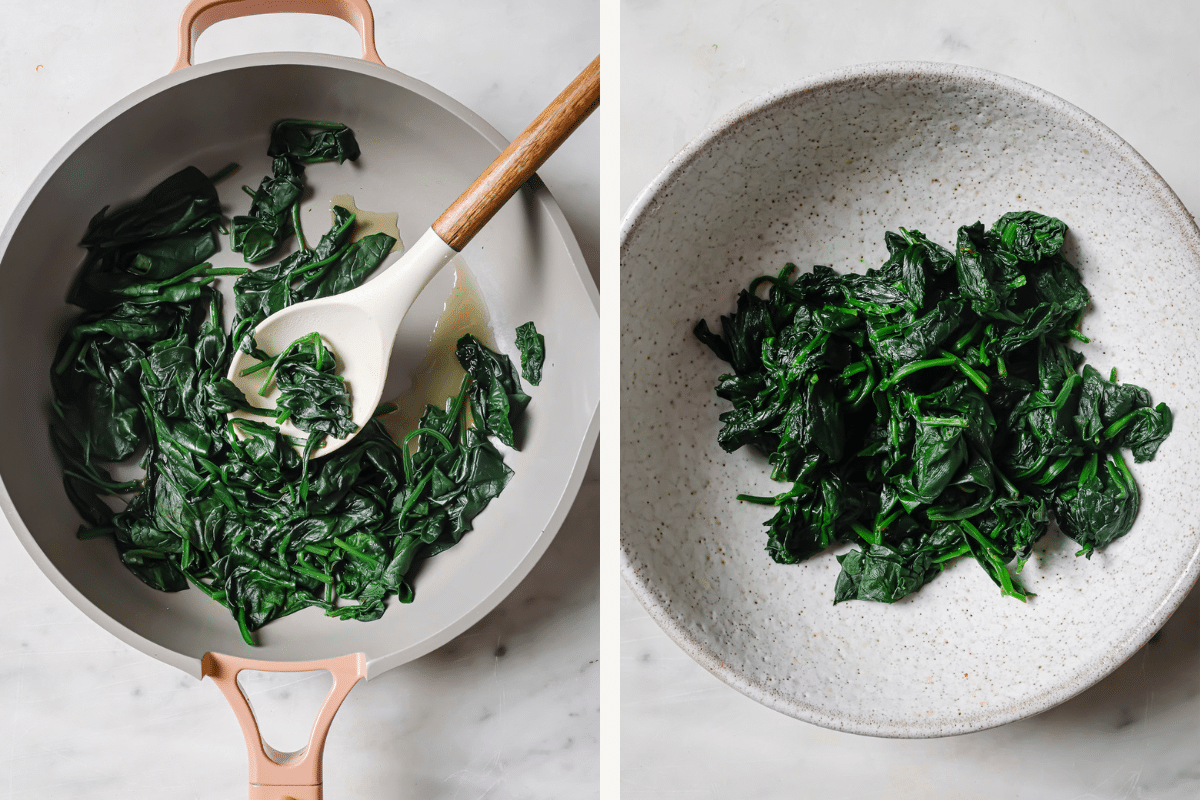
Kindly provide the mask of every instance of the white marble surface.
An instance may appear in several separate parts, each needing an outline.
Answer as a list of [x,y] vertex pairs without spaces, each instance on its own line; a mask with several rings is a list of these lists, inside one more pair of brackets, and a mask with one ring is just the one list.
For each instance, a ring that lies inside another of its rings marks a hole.
[[[598,795],[598,458],[594,458],[579,498],[548,553],[512,595],[475,627],[438,651],[354,689],[334,722],[324,755],[327,798],[586,798]],[[246,796],[245,750],[234,717],[217,690],[120,643],[77,611],[41,574],[4,522],[0,522],[0,798],[229,798]],[[34,176],[68,138],[101,110],[167,71],[175,57],[175,31],[183,0],[123,0],[118,3],[66,0],[19,3],[3,0],[0,17],[0,220],[6,220]],[[378,50],[385,62],[440,89],[476,111],[511,138],[598,52],[598,9],[594,0],[506,2],[474,0],[445,4],[375,0]],[[356,57],[359,45],[353,28],[329,18],[288,15],[221,23],[203,34],[196,60],[267,50],[321,51]],[[539,173],[561,204],[595,276],[599,260],[599,125],[586,122]],[[248,687],[270,741],[284,748],[297,745],[329,681],[303,677],[255,681]]]
[[[745,698],[699,667],[665,636],[622,585],[621,666],[621,796],[629,798],[893,798],[941,800],[1183,798],[1200,797],[1200,591],[1194,591],[1151,643],[1101,683],[1048,713],[990,731],[939,740],[884,740],[832,732],[785,717]],[[626,208],[673,154],[720,115],[772,87],[834,67],[879,60],[953,61],[1003,72],[1056,93],[1099,118],[1131,143],[1156,167],[1190,209],[1200,208],[1200,161],[1194,153],[1200,132],[1200,52],[1193,45],[1200,7],[1180,2],[977,2],[853,0],[808,2],[664,2],[628,0],[622,3],[621,200]]]

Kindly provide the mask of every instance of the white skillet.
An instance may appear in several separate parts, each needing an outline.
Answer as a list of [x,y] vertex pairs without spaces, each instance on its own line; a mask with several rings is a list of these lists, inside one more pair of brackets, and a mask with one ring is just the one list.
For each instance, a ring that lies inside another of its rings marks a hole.
[[[62,301],[83,254],[67,226],[74,219],[81,230],[100,204],[140,196],[162,179],[190,163],[211,172],[235,160],[253,177],[269,170],[264,133],[282,117],[337,119],[354,129],[364,154],[355,164],[315,166],[306,171],[314,198],[352,193],[360,207],[398,211],[400,234],[423,230],[508,144],[485,121],[449,97],[380,63],[374,48],[371,11],[365,0],[296,0],[262,3],[245,0],[193,0],[183,12],[178,69],[129,96],[88,123],[42,170],[0,233],[0,274],[7,288],[0,296],[0,506],[21,542],[51,581],[83,612],[123,641],[196,677],[212,676],[238,711],[250,754],[252,798],[320,797],[320,752],[333,714],[351,685],[432,651],[479,621],[519,583],[545,551],[571,506],[596,440],[599,390],[598,294],[562,213],[536,177],[500,211],[462,254],[482,290],[500,349],[511,352],[512,328],[533,318],[546,336],[549,354],[543,383],[534,389],[525,446],[504,456],[517,475],[458,546],[426,563],[417,582],[417,601],[368,624],[339,622],[310,609],[263,628],[257,648],[246,647],[226,610],[194,590],[165,595],[140,583],[102,542],[81,542],[72,535],[80,520],[66,497],[46,430],[50,363],[65,324],[77,312]],[[362,34],[364,60],[300,53],[246,55],[189,67],[195,37],[214,21],[264,11],[300,11],[338,15]],[[325,668],[335,675],[334,685],[303,752],[285,758],[265,745],[235,680],[239,670],[302,671]],[[413,312],[445,300],[442,275],[429,287],[443,292],[418,296]],[[429,332],[401,327],[401,343],[414,336],[422,348]]]

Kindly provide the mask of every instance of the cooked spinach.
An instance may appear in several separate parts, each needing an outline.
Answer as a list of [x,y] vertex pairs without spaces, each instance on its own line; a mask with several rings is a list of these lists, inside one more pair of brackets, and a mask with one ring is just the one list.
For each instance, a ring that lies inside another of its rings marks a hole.
[[792,487],[776,496],[739,495],[739,499],[772,506],[766,549],[776,563],[797,563],[841,541],[862,546],[840,557],[834,603],[853,599],[895,602],[936,577],[951,559],[970,554],[1006,596],[1032,597],[1012,576],[1010,563],[1018,574],[1052,517],[1086,557],[1131,530],[1141,496],[1119,449],[1129,448],[1137,462],[1150,460],[1172,429],[1172,413],[1164,403],[1153,406],[1148,391],[1101,375],[1068,346],[1072,339],[1088,341],[1079,328],[1090,295],[1062,252],[1067,226],[1057,219],[1028,211],[1003,215],[989,230],[980,223],[959,228],[953,253],[913,229],[884,234],[889,257],[881,268],[844,276],[823,265],[794,277],[795,265],[752,281],[715,334],[702,319],[693,333],[734,371],[719,378],[715,393],[733,406],[720,415],[719,445],[729,453],[748,444],[768,456],[772,477]]
[[332,161],[356,160],[361,152],[352,131],[342,123],[287,119],[276,123],[272,130],[268,154],[273,158],[272,174],[263,178],[257,191],[242,187],[253,199],[248,214],[233,217],[230,228],[232,250],[243,253],[246,263],[256,263],[273,255],[291,232],[295,232],[300,240],[302,251],[309,250],[304,242],[298,219],[300,197],[304,189],[304,164]]
[[523,390],[516,368],[508,357],[491,351],[470,334],[466,334],[457,342],[456,357],[472,381],[470,396],[474,425],[481,431],[495,436],[507,446],[516,447],[516,428],[531,398]]
[[382,232],[351,241],[356,217],[343,207],[334,206],[332,226],[313,249],[304,247],[272,266],[245,273],[238,278],[234,286],[235,317],[233,323],[233,339],[236,346],[250,353],[254,345],[249,333],[265,318],[294,303],[341,293],[357,286],[383,261],[397,240]]
[[536,386],[540,384],[545,354],[545,340],[543,335],[537,332],[534,322],[530,321],[516,328],[516,344],[520,353],[522,376],[532,385]]
[[357,429],[351,418],[350,392],[343,378],[336,374],[337,361],[334,354],[324,343],[320,334],[315,332],[295,340],[275,356],[268,355],[257,364],[241,371],[242,377],[266,370],[261,395],[267,395],[273,382],[280,389],[275,416],[278,425],[287,422],[319,439],[311,444],[311,451],[319,448],[324,437],[349,438]]
[[[332,227],[312,249],[299,237],[300,250],[271,268],[213,268],[220,205],[213,179],[190,167],[170,177],[137,202],[94,217],[82,241],[87,253],[69,298],[85,310],[71,323],[59,346],[52,369],[51,439],[61,462],[65,491],[83,519],[79,538],[111,537],[125,566],[149,586],[168,592],[193,586],[227,607],[249,644],[254,630],[275,618],[314,605],[342,619],[376,620],[390,597],[413,600],[413,575],[422,560],[456,544],[513,475],[486,434],[493,431],[509,445],[527,400],[509,357],[494,353],[469,336],[459,343],[458,358],[469,374],[444,408],[428,406],[418,429],[396,443],[375,418],[340,449],[320,459],[307,458],[326,437],[352,434],[347,389],[334,372],[334,357],[314,333],[272,357],[257,349],[251,330],[264,317],[294,302],[335,294],[360,285],[382,261],[395,240],[382,234],[350,242],[354,216],[338,207]],[[357,156],[349,130],[327,128],[307,141],[291,123],[277,126],[271,140],[284,142],[287,163]],[[257,410],[226,376],[236,346],[259,356],[266,380],[277,383],[283,396],[276,411]],[[310,433],[301,456],[292,441],[266,419],[226,417],[232,410],[289,420]],[[222,296],[211,284],[222,276],[236,276],[233,332],[222,324]],[[114,465],[135,466],[143,473],[132,481],[113,478]],[[469,399],[477,427],[466,425]]]
[[340,164],[347,160],[356,161],[360,154],[360,149],[352,130],[343,123],[314,120],[285,119],[277,122],[272,128],[268,153],[272,157],[285,156],[294,161],[304,163],[316,163],[336,160]]

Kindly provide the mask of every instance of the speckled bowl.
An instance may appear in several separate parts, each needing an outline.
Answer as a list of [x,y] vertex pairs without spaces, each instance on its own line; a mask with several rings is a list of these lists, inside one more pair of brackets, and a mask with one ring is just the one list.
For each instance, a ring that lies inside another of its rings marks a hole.
[[[1200,312],[1200,233],[1190,215],[1155,170],[1110,129],[1072,105],[1031,85],[979,69],[934,63],[882,63],[825,73],[761,97],[721,119],[673,159],[630,209],[622,230],[622,541],[624,578],[652,616],[691,657],[743,694],[786,714],[836,730],[890,737],[934,737],[980,730],[1039,713],[1096,683],[1142,646],[1175,610],[1200,571],[1200,535],[1193,501],[1200,489],[1200,433],[1196,425]],[[1026,605],[1003,596],[974,562],[960,560],[919,593],[893,605],[858,602],[831,605],[839,548],[796,566],[773,565],[764,551],[766,509],[734,500],[736,493],[777,494],[763,458],[746,449],[727,455],[717,446],[718,414],[728,405],[713,394],[713,382],[728,367],[690,335],[695,321],[729,312],[740,287],[789,261],[860,271],[884,261],[883,232],[904,225],[951,246],[958,226],[1025,208],[1057,216],[1071,227],[1066,254],[1080,269],[1094,300],[1084,322],[1088,363],[1146,387],[1176,412],[1175,430],[1152,463],[1132,465],[1144,502],[1133,531],[1088,561],[1074,557],[1077,546],[1052,527],[1020,577],[1038,596]]]

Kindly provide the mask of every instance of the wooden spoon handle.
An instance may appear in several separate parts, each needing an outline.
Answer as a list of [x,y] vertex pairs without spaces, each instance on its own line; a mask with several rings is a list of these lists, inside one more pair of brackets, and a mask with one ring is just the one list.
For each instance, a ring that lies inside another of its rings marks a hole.
[[599,104],[600,98],[599,56],[552,102],[432,225],[433,229],[454,251],[460,251],[535,172],[558,147]]

